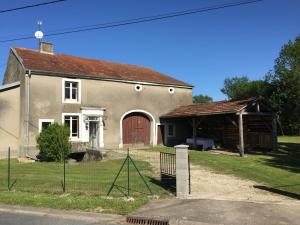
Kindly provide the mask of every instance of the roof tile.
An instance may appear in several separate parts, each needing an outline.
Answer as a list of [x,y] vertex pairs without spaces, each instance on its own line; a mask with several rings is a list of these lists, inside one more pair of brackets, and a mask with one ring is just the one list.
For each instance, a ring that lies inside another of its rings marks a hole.
[[235,113],[237,112],[248,105],[252,102],[256,100],[256,98],[250,98],[246,99],[240,100],[222,101],[209,103],[203,103],[184,106],[181,106],[166,114],[162,117],[168,118],[166,117],[179,117],[198,116],[205,115],[218,114],[231,113]]
[[191,85],[155,71],[149,68],[138,66],[101,60],[91,59],[59,54],[47,54],[34,50],[22,48],[14,48],[20,58],[21,58],[26,69],[46,72],[57,73],[61,75],[72,75],[85,76],[99,78],[127,80],[133,81],[148,82],[171,85],[187,86],[191,86]]

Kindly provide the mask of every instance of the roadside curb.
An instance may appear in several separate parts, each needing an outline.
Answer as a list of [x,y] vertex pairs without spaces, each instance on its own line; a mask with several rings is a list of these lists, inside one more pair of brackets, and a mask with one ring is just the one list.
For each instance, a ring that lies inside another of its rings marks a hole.
[[0,204],[0,212],[16,213],[21,214],[34,215],[44,217],[50,217],[75,220],[86,221],[93,223],[104,222],[109,224],[114,223],[112,224],[117,224],[124,223],[125,221],[125,217],[121,215],[112,214],[98,213],[81,211],[69,210],[57,209],[47,208],[43,208],[27,206],[11,205]]

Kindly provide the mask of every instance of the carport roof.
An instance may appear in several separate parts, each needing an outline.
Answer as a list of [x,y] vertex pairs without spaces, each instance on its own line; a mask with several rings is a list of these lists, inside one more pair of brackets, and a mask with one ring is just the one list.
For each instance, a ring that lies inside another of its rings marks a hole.
[[162,118],[183,117],[201,116],[206,115],[221,114],[236,113],[249,106],[253,103],[260,99],[260,98],[259,98],[254,97],[250,98],[239,100],[222,101],[207,103],[202,103],[183,106],[181,106],[166,114],[162,116]]

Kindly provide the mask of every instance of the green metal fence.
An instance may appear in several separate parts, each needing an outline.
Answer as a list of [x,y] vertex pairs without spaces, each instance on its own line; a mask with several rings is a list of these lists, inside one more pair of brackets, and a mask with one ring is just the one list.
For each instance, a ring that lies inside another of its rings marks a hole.
[[110,196],[115,197],[131,196],[133,197],[154,195],[163,195],[167,193],[159,184],[160,175],[159,174],[159,153],[148,152],[141,150],[131,150],[130,154],[123,150],[108,151],[107,155],[104,159],[99,161],[79,162],[67,159],[63,162],[42,162],[26,160],[22,160],[10,157],[10,151],[9,149],[7,159],[0,159],[0,191],[14,191],[36,193],[42,193],[61,194],[65,193],[94,196],[107,196],[108,191]]

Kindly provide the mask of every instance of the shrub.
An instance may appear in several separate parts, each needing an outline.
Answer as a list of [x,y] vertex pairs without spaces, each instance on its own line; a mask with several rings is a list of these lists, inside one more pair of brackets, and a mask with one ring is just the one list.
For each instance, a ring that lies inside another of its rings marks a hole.
[[48,127],[42,130],[42,131],[37,138],[37,145],[40,151],[40,155],[44,160],[49,161],[63,161],[64,156],[67,157],[71,150],[72,146],[69,140],[70,131],[68,127],[64,125],[54,124],[53,124]]

